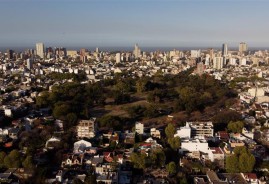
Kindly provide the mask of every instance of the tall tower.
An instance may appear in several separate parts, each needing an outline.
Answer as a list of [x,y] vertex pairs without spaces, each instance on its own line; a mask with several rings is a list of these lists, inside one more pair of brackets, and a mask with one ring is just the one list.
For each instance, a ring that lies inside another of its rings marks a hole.
[[248,47],[246,43],[245,42],[241,42],[239,45],[239,52],[242,53],[248,51]]
[[218,70],[223,68],[223,57],[215,57],[213,61],[213,67],[214,69],[218,69]]
[[116,63],[120,63],[121,61],[121,53],[116,53]]
[[7,53],[7,58],[10,59],[8,60],[13,59],[13,55],[14,51],[13,50],[9,50],[8,48]]
[[28,58],[26,62],[27,62],[27,67],[30,71],[33,67],[33,62],[32,58]]
[[44,58],[44,44],[42,43],[36,43],[36,53],[40,58]]
[[228,47],[226,43],[225,42],[222,46],[222,56],[227,56],[228,54]]
[[136,59],[137,58],[140,56],[141,52],[140,47],[139,49],[138,44],[135,44],[135,47],[133,53]]
[[87,61],[86,60],[86,49],[82,48],[81,50],[80,48],[80,60],[83,62]]

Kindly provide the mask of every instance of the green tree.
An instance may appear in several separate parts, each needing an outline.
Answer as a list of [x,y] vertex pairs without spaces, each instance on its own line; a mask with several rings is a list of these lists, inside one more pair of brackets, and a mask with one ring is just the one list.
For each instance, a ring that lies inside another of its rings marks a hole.
[[57,104],[56,104],[53,110],[53,115],[55,118],[64,119],[65,119],[65,117],[69,112],[70,114],[71,109],[70,105],[66,103],[59,103]]
[[176,130],[173,124],[169,123],[165,129],[165,133],[167,138],[170,139],[168,138],[173,138],[176,131]]
[[164,151],[160,149],[159,149],[152,151],[149,156],[151,163],[151,165],[155,166],[160,167],[164,166],[166,159],[166,157]]
[[50,95],[48,91],[45,91],[41,93],[41,95],[36,98],[36,104],[41,107],[47,107],[49,104],[49,100],[48,100]]
[[244,123],[241,121],[232,121],[230,122],[229,122],[227,127],[230,132],[237,133],[241,133],[244,126]]
[[251,172],[252,172],[253,169],[255,164],[255,157],[251,154],[244,153],[240,155],[239,160],[239,165],[240,171],[244,173]]
[[7,168],[19,168],[21,165],[21,156],[18,150],[12,150],[4,159],[4,163]]
[[147,158],[146,154],[142,153],[132,153],[130,157],[130,160],[134,163],[134,167],[136,168],[143,169],[146,167],[146,156]]
[[142,92],[146,91],[146,87],[147,81],[142,79],[140,79],[136,81],[136,89],[138,93],[142,93]]
[[7,156],[5,152],[1,151],[0,154],[0,168],[2,168],[6,165],[4,165],[4,160],[6,156]]
[[75,125],[78,119],[76,114],[74,113],[69,113],[66,115],[66,119],[68,123],[68,127],[67,125],[66,128],[69,128]]
[[177,170],[175,162],[170,162],[170,163],[166,165],[166,170],[167,170],[169,174],[174,174],[178,171]]
[[226,157],[226,171],[231,173],[244,172],[252,172],[253,169],[255,164],[255,158],[251,152],[244,146],[242,147],[236,147],[234,150],[234,154],[228,157]]
[[25,169],[30,169],[31,171],[34,167],[33,159],[32,156],[27,156],[23,162],[22,163],[22,164]]
[[233,155],[226,157],[226,162],[225,167],[226,165],[226,171],[230,173],[237,173],[239,172],[239,168],[238,157],[236,155]]
[[168,138],[168,143],[173,150],[176,150],[180,148],[181,144],[180,138],[178,137],[171,137],[173,138]]

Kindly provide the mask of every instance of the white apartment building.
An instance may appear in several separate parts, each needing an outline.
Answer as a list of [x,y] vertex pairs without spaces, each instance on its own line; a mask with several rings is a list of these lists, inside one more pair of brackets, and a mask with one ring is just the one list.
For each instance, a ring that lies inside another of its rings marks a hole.
[[191,138],[191,129],[189,124],[187,121],[186,126],[182,127],[179,127],[181,128],[177,130],[175,135],[173,136],[176,137],[184,138],[188,139]]
[[218,70],[223,68],[224,61],[223,57],[215,57],[213,60],[213,67],[214,69],[218,69]]
[[209,160],[211,160],[213,162],[216,160],[220,160],[218,161],[224,160],[225,157],[224,152],[220,147],[213,147],[209,148],[208,152],[208,156]]
[[194,137],[213,137],[214,133],[213,127],[213,123],[211,122],[186,122],[186,126],[188,123],[191,128],[191,136]]
[[204,139],[191,139],[187,140],[182,140],[181,145],[181,149],[180,147],[179,152],[183,153],[184,152],[188,151],[189,152],[195,152],[199,151],[204,153],[208,153],[209,148],[208,146],[208,142]]
[[40,58],[44,58],[44,44],[42,43],[36,43],[36,53]]
[[213,123],[211,122],[186,122],[186,126],[182,127],[180,127],[179,131],[178,129],[174,137],[178,137],[188,139],[192,137],[213,137],[214,130],[213,129]]
[[121,61],[121,54],[119,53],[116,54],[116,60],[115,58],[116,62],[116,63],[120,63]]
[[77,127],[77,134],[78,138],[91,138],[95,136],[95,134],[97,127],[96,118],[90,118],[90,120],[80,120]]
[[135,130],[137,134],[142,135],[140,134],[144,134],[144,124],[140,123],[141,122],[136,122],[135,126]]
[[246,43],[242,42],[239,44],[239,51],[240,53],[248,51],[248,47]]
[[196,58],[201,56],[201,50],[191,50],[191,58]]

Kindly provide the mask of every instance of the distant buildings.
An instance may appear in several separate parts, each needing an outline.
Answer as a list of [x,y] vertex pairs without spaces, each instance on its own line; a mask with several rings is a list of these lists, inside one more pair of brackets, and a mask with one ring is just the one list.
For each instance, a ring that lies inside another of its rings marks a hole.
[[44,44],[42,43],[36,43],[36,56],[37,54],[40,58],[44,58]]
[[118,53],[116,55],[116,63],[120,63],[121,61],[121,55],[122,54]]
[[13,50],[9,50],[8,48],[7,53],[7,57],[9,60],[13,59],[14,50],[13,52]]
[[196,58],[201,56],[201,50],[191,50],[191,58]]
[[227,56],[228,54],[228,47],[226,43],[222,45],[222,56]]
[[27,61],[27,69],[31,70],[33,67],[33,60],[30,58],[28,58]]
[[248,51],[248,47],[246,43],[242,42],[239,44],[239,52],[242,53]]
[[86,49],[80,49],[80,59],[83,63],[84,62],[87,60],[86,53]]
[[138,48],[138,44],[135,44],[135,47],[133,53],[135,57],[136,58],[140,57],[141,53],[141,51],[139,47]]

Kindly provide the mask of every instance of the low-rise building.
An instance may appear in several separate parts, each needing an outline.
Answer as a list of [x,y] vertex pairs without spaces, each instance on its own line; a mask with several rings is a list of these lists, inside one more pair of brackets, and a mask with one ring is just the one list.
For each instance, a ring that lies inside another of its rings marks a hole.
[[213,162],[217,162],[222,166],[224,167],[224,163],[225,155],[223,150],[219,147],[211,147],[208,152],[208,156],[209,160]]
[[181,148],[180,148],[179,152],[187,152],[185,151],[189,152],[200,151],[204,153],[208,153],[209,148],[208,146],[208,142],[204,139],[192,139],[188,140],[182,140],[181,144]]
[[137,134],[141,135],[144,134],[144,124],[143,124],[140,122],[136,122],[135,126],[135,130]]

